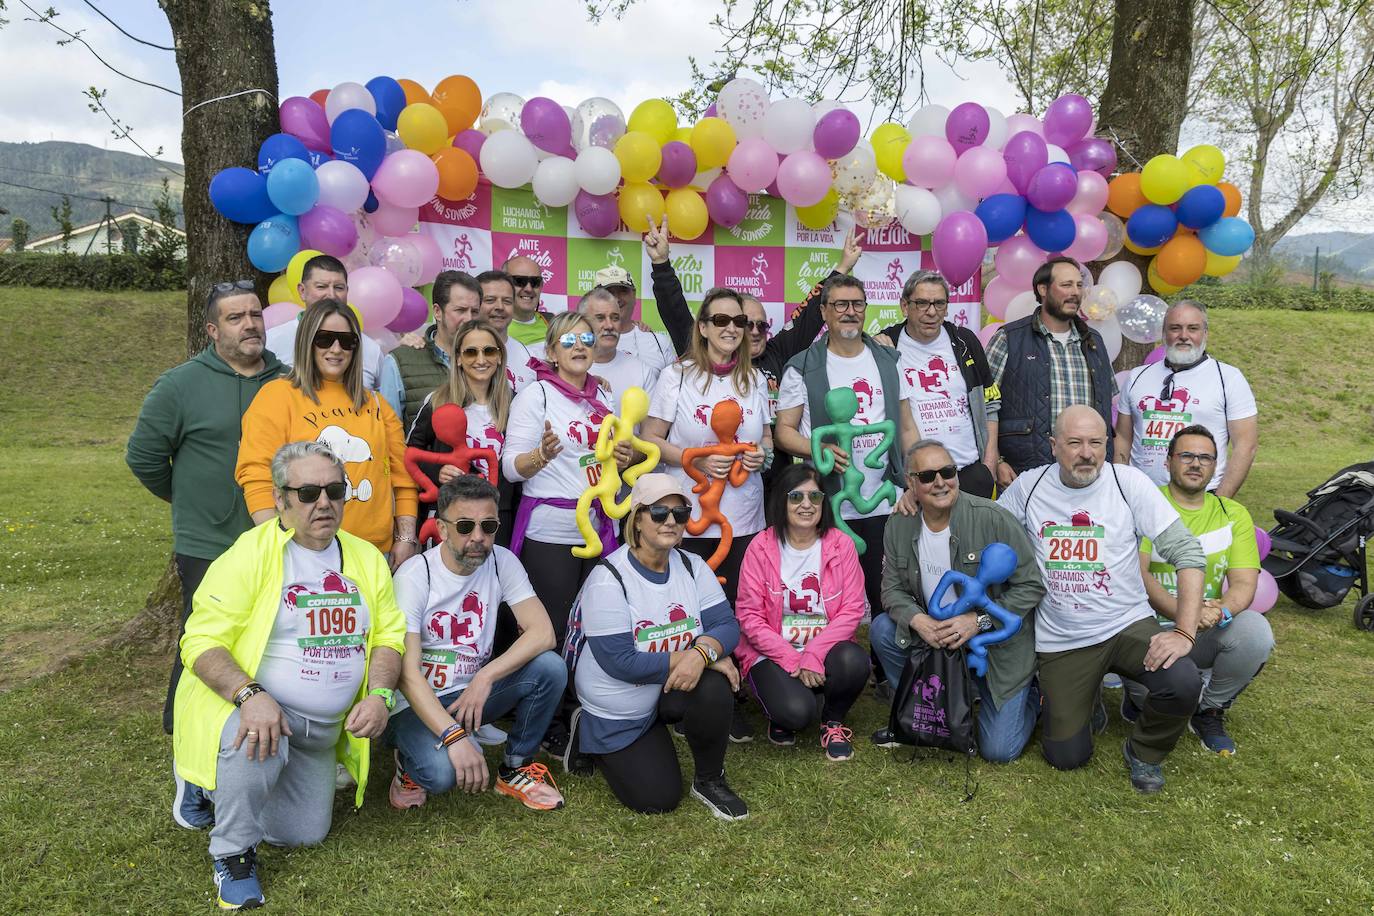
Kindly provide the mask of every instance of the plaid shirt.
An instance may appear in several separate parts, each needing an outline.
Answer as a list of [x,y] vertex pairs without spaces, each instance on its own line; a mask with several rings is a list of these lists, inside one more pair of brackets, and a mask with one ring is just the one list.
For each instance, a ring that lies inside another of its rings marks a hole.
[[[1070,323],[1067,344],[1061,344],[1044,325],[1038,307],[1032,321],[1033,331],[1046,338],[1050,365],[1051,417],[1056,417],[1066,407],[1075,404],[1093,404],[1091,372],[1079,343],[1081,339],[1077,323]],[[1008,347],[1005,331],[999,330],[993,335],[986,350],[990,371],[1000,391],[1003,384],[1008,354]],[[988,403],[989,418],[995,418],[1001,401],[995,406]],[[1117,383],[1113,376],[1111,395],[1117,394]]]

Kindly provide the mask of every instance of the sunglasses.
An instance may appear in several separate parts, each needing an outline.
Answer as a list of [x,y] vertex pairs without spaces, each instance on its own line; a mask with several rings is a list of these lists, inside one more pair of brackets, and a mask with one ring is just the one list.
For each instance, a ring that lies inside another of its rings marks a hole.
[[256,291],[255,285],[252,280],[241,279],[239,280],[223,282],[215,284],[212,288],[212,294],[221,294],[230,293],[236,290]]
[[799,505],[804,501],[809,501],[811,505],[816,506],[820,505],[824,498],[824,493],[820,490],[803,491],[799,490],[790,490],[787,495],[788,502],[793,505]]
[[1171,371],[1163,381],[1159,397],[1160,401],[1168,402],[1172,400],[1174,389],[1174,381],[1175,373]]
[[470,360],[475,359],[480,355],[488,359],[494,359],[498,357],[501,352],[500,348],[493,346],[485,346],[481,348],[474,346],[464,347],[461,352],[462,358]]
[[922,484],[930,485],[936,479],[937,473],[943,480],[949,480],[953,479],[957,476],[958,470],[955,465],[950,464],[936,469],[925,470],[914,472],[910,472],[908,476],[915,479]]
[[298,487],[282,486],[282,490],[288,492],[295,492],[299,501],[303,504],[309,505],[317,502],[321,493],[324,493],[331,502],[343,501],[347,491],[345,482],[335,482],[323,486],[311,484]]
[[510,278],[516,289],[528,287],[537,288],[541,287],[544,281],[542,275],[533,276],[511,275]]
[[351,331],[338,331],[318,330],[314,336],[313,344],[316,349],[328,350],[337,342],[344,351],[353,351],[358,345],[358,335]]
[[733,324],[735,327],[743,329],[749,326],[749,319],[742,315],[733,316],[729,316],[722,314],[715,314],[703,319],[718,328],[724,328]]
[[569,332],[559,336],[558,341],[564,349],[570,349],[580,342],[584,346],[590,347],[594,345],[596,338],[595,334],[591,332],[583,332],[577,333]]
[[768,334],[770,329],[768,320],[757,320],[755,321],[749,321],[746,326],[757,333]]
[[466,536],[471,534],[479,525],[483,533],[489,536],[493,535],[500,529],[500,520],[490,518],[484,519],[479,522],[473,519],[465,518],[454,520],[439,517],[439,520],[451,526],[458,534]]
[[674,522],[679,525],[685,525],[691,517],[691,506],[683,506],[671,507],[659,505],[653,505],[646,508],[652,522],[662,524],[671,516]]

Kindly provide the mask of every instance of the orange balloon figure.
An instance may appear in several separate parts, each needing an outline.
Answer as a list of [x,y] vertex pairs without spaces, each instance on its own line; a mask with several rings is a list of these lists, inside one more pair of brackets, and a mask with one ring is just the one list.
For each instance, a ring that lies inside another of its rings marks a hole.
[[[702,534],[714,523],[720,526],[720,540],[716,549],[706,562],[712,570],[717,570],[731,548],[733,533],[730,522],[720,511],[719,506],[727,480],[731,486],[738,487],[745,483],[751,473],[743,467],[739,457],[758,448],[754,442],[735,442],[736,434],[743,420],[740,404],[732,399],[717,402],[711,413],[710,426],[720,442],[716,445],[684,449],[681,458],[684,471],[695,481],[692,492],[699,496],[700,516],[687,522],[686,532],[694,536]],[[694,465],[695,459],[706,456],[730,456],[734,458],[726,478],[710,478]],[[726,580],[717,577],[722,584]]]
[[[438,486],[419,466],[419,461],[454,465],[463,473],[470,473],[471,461],[479,459],[485,462],[486,476],[493,486],[497,485],[497,456],[492,448],[474,448],[467,445],[467,419],[464,409],[450,402],[432,411],[432,427],[436,438],[453,449],[449,452],[433,452],[411,447],[406,448],[403,457],[404,466],[419,488],[418,498],[421,503],[432,504],[438,500]],[[438,539],[437,520],[432,516],[422,526],[417,537],[421,544]]]

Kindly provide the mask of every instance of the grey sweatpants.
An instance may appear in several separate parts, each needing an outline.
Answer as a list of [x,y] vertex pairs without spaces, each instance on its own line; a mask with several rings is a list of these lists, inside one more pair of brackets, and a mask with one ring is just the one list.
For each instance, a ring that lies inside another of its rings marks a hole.
[[277,754],[262,761],[248,758],[248,741],[234,751],[233,745],[239,726],[240,712],[236,709],[226,722],[220,740],[215,789],[209,793],[214,805],[215,823],[210,832],[209,854],[216,859],[236,855],[263,842],[281,846],[315,845],[323,841],[331,824],[335,785],[335,749],[343,723],[323,723],[309,720],[283,707],[292,735],[279,741]]
[[[1234,700],[1250,683],[1266,662],[1274,646],[1272,629],[1265,616],[1255,611],[1245,610],[1234,617],[1230,625],[1221,629],[1214,627],[1198,632],[1195,645],[1188,656],[1200,670],[1211,669],[1210,679],[1206,680],[1198,706],[1199,710],[1228,709]],[[1139,682],[1123,679],[1124,686],[1136,707],[1142,706],[1147,691]]]

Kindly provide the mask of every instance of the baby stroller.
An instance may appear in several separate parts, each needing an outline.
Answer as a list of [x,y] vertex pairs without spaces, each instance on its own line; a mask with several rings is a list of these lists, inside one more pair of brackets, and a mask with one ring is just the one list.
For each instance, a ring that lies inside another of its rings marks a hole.
[[1369,594],[1366,566],[1366,543],[1374,534],[1374,461],[1346,467],[1306,494],[1310,500],[1296,512],[1274,509],[1277,524],[1270,532],[1272,549],[1261,565],[1274,576],[1282,593],[1302,607],[1324,609],[1339,605],[1353,587],[1361,595],[1353,613],[1356,627],[1374,632],[1374,596]]

